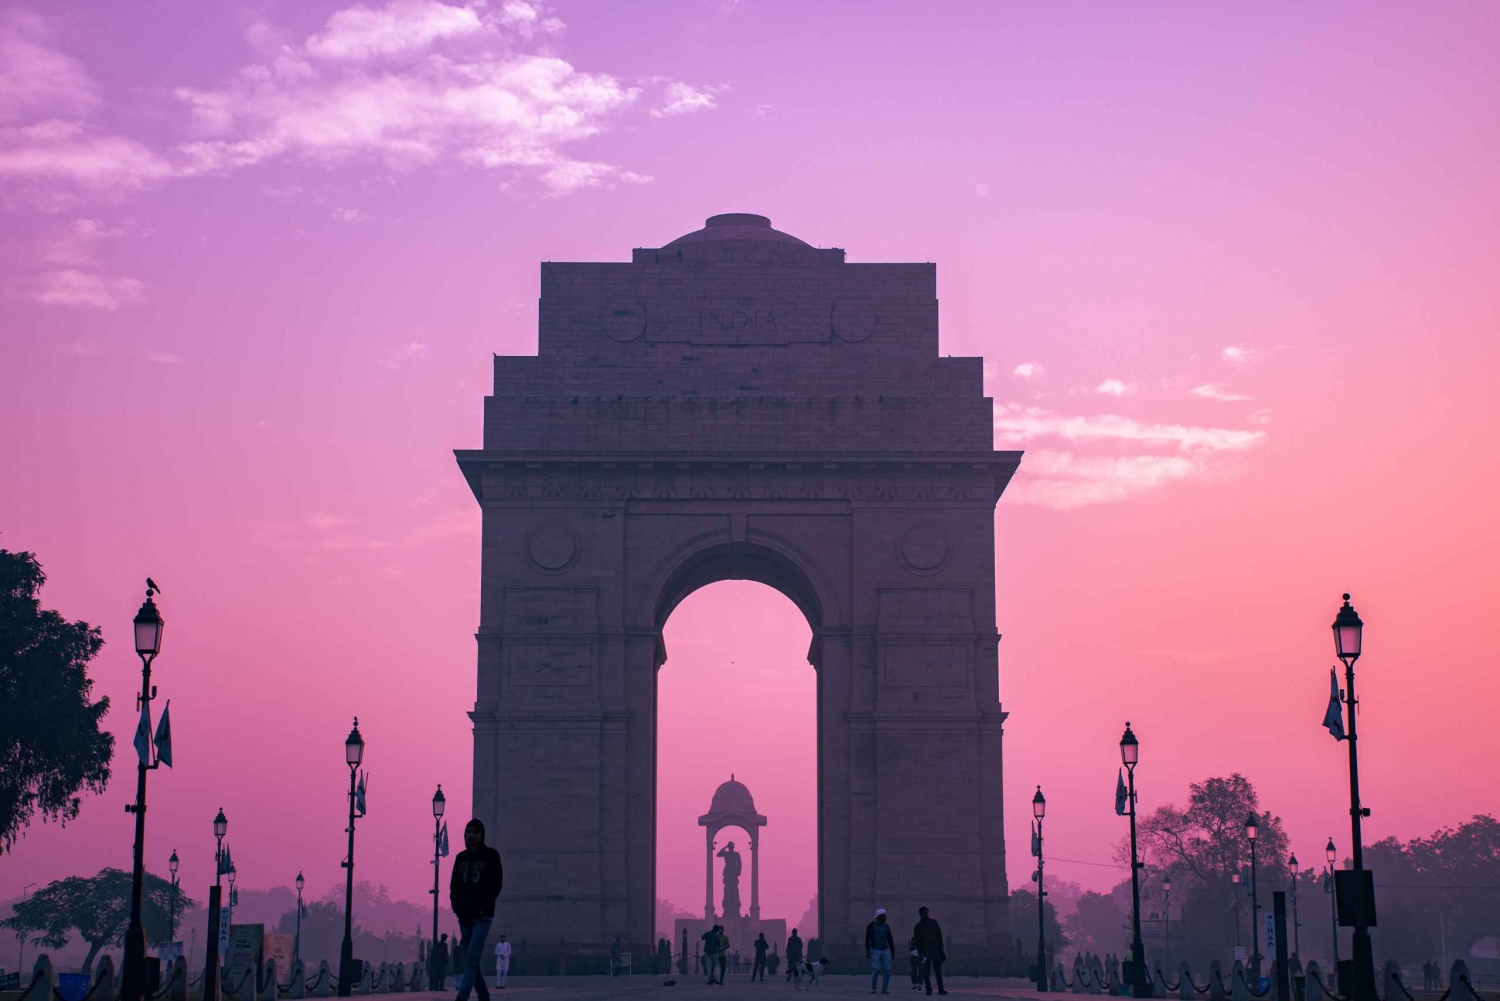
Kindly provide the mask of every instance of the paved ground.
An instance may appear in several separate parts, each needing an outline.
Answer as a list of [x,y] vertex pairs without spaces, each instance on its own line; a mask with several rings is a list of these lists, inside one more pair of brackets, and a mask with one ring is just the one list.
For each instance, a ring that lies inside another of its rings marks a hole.
[[[601,1001],[605,999],[657,997],[687,1001],[740,1001],[744,999],[782,999],[807,996],[796,991],[783,979],[752,983],[746,978],[730,978],[725,986],[707,986],[699,976],[634,976],[624,977],[564,977],[510,978],[506,991],[491,989],[492,1001],[499,1001],[510,996],[535,997],[535,1001]],[[1025,980],[961,977],[948,980],[949,996],[1024,999],[1041,998]],[[810,996],[848,997],[869,996],[869,977],[837,976],[823,976],[820,991],[812,991]],[[905,973],[899,978],[892,976],[890,995],[892,999],[926,997],[921,991],[912,991]],[[411,1001],[453,1001],[453,992],[401,994]],[[674,987],[663,986],[669,980],[675,981]]]

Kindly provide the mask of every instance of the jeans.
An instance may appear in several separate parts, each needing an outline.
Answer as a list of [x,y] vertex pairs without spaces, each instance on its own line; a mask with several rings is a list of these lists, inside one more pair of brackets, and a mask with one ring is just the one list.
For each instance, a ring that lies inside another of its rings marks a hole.
[[881,988],[883,993],[888,993],[891,968],[891,949],[876,949],[870,951],[871,969],[871,991],[875,992],[877,980],[883,975],[884,980]]
[[493,919],[487,918],[471,922],[460,921],[461,938],[459,951],[464,963],[457,987],[457,998],[466,1000],[472,990],[477,990],[480,999],[488,999],[489,993],[480,969],[485,952],[485,944]]
[[764,978],[766,967],[766,959],[765,954],[757,954],[752,971],[751,980],[754,981],[758,975],[760,980],[764,983]]
[[707,975],[709,984],[716,980],[719,957],[717,953],[705,953],[703,957],[703,965]]
[[923,980],[927,995],[932,993],[932,976],[936,977],[938,991],[941,995],[947,993],[944,987],[941,966],[940,953],[924,955]]

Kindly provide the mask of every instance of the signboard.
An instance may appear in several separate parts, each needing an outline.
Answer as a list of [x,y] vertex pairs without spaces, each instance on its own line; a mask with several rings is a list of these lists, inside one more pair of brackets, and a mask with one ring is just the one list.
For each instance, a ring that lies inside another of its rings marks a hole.
[[226,991],[236,988],[248,976],[258,976],[264,955],[264,924],[236,924],[231,926],[229,937],[229,951],[226,963]]
[[156,951],[163,969],[169,969],[178,958],[184,957],[184,951],[183,944],[179,941],[158,944]]
[[1242,946],[1234,946],[1234,959],[1242,964],[1248,963],[1248,952],[1246,948]]
[[1264,916],[1265,922],[1265,938],[1266,946],[1265,951],[1267,955],[1275,956],[1276,952],[1276,938],[1275,919],[1273,913],[1268,913]]
[[264,938],[264,962],[274,961],[278,975],[282,980],[286,980],[286,974],[292,967],[295,941],[295,935],[291,933],[265,933]]
[[1355,927],[1358,917],[1364,917],[1364,924],[1370,927],[1376,926],[1373,874],[1368,870],[1336,870],[1335,875],[1335,890],[1339,925],[1343,927]]

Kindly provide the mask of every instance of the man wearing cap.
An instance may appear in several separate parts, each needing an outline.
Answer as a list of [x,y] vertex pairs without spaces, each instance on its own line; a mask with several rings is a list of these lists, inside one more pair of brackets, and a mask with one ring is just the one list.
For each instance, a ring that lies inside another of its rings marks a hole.
[[867,925],[865,936],[865,947],[871,962],[871,993],[876,993],[876,984],[883,974],[881,993],[889,993],[889,983],[894,942],[892,929],[887,920],[887,914],[885,908],[879,908],[875,913],[874,920]]

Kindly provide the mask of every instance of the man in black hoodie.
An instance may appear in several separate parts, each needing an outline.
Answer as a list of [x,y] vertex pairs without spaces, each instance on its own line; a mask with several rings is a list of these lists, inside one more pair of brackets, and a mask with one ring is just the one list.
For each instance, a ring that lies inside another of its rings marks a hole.
[[489,1001],[489,992],[480,968],[495,911],[495,902],[502,888],[503,878],[501,859],[498,851],[484,843],[485,829],[479,819],[473,819],[464,828],[465,847],[454,860],[450,882],[450,905],[460,924],[461,942],[455,954],[455,967],[462,963],[457,989],[457,1001],[467,1001],[471,990],[477,989],[480,1001]]

